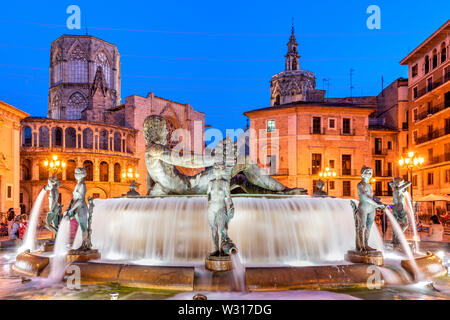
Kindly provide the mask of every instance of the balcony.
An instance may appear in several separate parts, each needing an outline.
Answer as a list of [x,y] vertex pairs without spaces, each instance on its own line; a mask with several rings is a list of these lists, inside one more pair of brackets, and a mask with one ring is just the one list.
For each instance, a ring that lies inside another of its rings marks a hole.
[[324,128],[311,127],[310,130],[310,134],[314,134],[323,135],[325,134],[325,132]]
[[442,129],[432,131],[428,133],[417,138],[415,142],[417,145],[420,144],[428,142],[444,136],[450,134],[450,128],[440,128]]
[[433,157],[426,162],[427,165],[430,165],[437,164],[445,162],[450,161],[450,153],[446,153],[436,156]]
[[357,174],[357,170],[355,169],[341,169],[341,176],[356,176]]
[[372,154],[375,155],[387,155],[388,153],[388,149],[373,148],[372,150]]
[[418,100],[430,92],[444,84],[449,81],[450,81],[450,72],[446,72],[444,76],[440,77],[437,77],[433,76],[433,81],[431,85],[426,84],[426,85],[420,88],[418,88],[417,92],[417,96],[414,97],[414,100]]
[[343,130],[342,128],[340,131],[340,135],[350,136],[354,136],[355,134],[355,129]]
[[393,171],[387,170],[374,170],[374,172],[373,176],[376,177],[393,177]]
[[431,107],[430,109],[419,113],[417,119],[414,121],[420,121],[429,117],[441,111],[450,107],[450,104],[441,103],[441,104]]

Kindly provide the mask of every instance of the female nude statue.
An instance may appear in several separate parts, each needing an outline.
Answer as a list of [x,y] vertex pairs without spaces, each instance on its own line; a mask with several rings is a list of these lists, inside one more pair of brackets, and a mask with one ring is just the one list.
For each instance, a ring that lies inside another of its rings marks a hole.
[[55,239],[56,238],[62,206],[59,203],[59,193],[58,189],[61,185],[56,176],[48,177],[48,184],[42,188],[46,191],[50,191],[48,199],[49,199],[49,211],[47,212],[46,221],[45,227],[54,234]]
[[70,220],[75,217],[81,229],[82,233],[82,237],[83,241],[81,247],[75,251],[86,250],[90,249],[88,235],[87,225],[88,211],[88,207],[85,200],[86,196],[86,184],[84,178],[87,176],[85,168],[81,167],[75,169],[75,176],[77,183],[73,192],[73,197],[65,213],[63,218],[69,217]]
[[370,231],[374,221],[376,213],[376,209],[384,209],[385,205],[379,202],[378,198],[374,198],[372,185],[370,184],[370,180],[373,174],[373,170],[369,167],[363,166],[361,170],[361,174],[362,180],[358,183],[357,188],[359,199],[359,203],[357,207],[353,201],[351,202],[354,209],[356,232],[356,250],[362,253],[376,252],[378,250],[371,248],[368,244],[368,242]]

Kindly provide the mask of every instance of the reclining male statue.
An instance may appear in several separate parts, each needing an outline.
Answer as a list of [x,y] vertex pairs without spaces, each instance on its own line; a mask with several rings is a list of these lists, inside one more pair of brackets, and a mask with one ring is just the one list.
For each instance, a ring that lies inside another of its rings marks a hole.
[[[167,138],[168,132],[166,126],[166,121],[163,117],[156,115],[151,115],[145,119],[143,128],[147,146],[145,158],[148,174],[149,195],[188,194],[206,194],[209,181],[214,179],[213,167],[216,160],[212,157],[205,157],[202,155],[191,154],[189,157],[185,155],[180,157],[173,156],[172,152],[167,146]],[[230,161],[234,162],[234,168],[232,171],[232,188],[238,186],[242,188],[245,192],[252,194],[259,193],[266,194],[270,193],[293,194],[306,194],[305,190],[301,188],[288,188],[274,179],[256,164],[251,161],[247,154],[241,163],[236,163],[236,159],[232,157],[225,159],[226,166],[230,164]],[[193,176],[187,176],[182,174],[175,166],[190,168],[205,168],[205,170]],[[227,149],[230,143],[234,145],[232,141],[227,139],[223,142],[227,144]]]

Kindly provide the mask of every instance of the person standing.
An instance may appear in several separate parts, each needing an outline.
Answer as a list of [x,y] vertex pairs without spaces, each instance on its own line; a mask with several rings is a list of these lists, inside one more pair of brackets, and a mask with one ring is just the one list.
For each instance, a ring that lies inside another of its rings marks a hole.
[[17,240],[19,237],[19,228],[20,216],[17,216],[12,223],[10,229],[10,239],[13,240]]

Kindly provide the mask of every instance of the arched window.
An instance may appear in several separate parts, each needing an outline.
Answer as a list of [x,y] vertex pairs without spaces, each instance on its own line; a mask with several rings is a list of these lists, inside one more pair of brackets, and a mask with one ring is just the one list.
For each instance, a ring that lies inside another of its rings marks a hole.
[[101,162],[100,165],[100,181],[106,181],[106,183],[109,179],[109,166],[107,162]]
[[121,152],[121,140],[122,134],[117,132],[115,132],[114,135],[114,151],[119,152]]
[[56,52],[54,56],[53,63],[53,82],[55,85],[62,81],[63,71],[63,67],[62,56],[60,52]]
[[69,59],[69,73],[68,71],[69,78],[69,82],[76,83],[85,83],[88,81],[87,62],[86,55],[84,51],[82,50],[80,46],[76,46],[70,54]]
[[127,135],[126,143],[127,153],[134,153],[135,149],[134,139],[132,135]]
[[31,161],[28,159],[24,159],[21,166],[21,180],[31,180]]
[[70,127],[65,129],[65,147],[68,148],[76,148],[76,131],[74,128]]
[[100,133],[100,140],[99,144],[100,144],[99,148],[103,150],[108,150],[108,132],[106,130],[102,130]]
[[86,170],[87,175],[85,179],[87,181],[93,181],[93,165],[92,161],[88,160],[87,160],[83,162],[83,166]]
[[121,180],[121,167],[119,163],[115,163],[114,166],[114,182],[120,182]]
[[76,161],[74,160],[69,160],[67,161],[66,172],[66,180],[70,180],[71,181],[75,180],[75,176],[74,176],[76,165]]
[[54,127],[53,129],[52,127],[52,146],[58,147],[62,147],[63,145],[62,140],[63,132],[62,134],[62,129],[58,127]]
[[43,126],[39,128],[39,147],[49,147],[49,131],[48,127],[44,126]]
[[69,120],[77,120],[81,119],[81,112],[86,108],[87,104],[85,99],[83,95],[77,92],[70,97],[67,107],[66,112],[66,119]]
[[83,148],[88,149],[93,149],[93,131],[89,128],[87,128],[83,130]]
[[32,131],[30,127],[29,126],[25,126],[22,132],[23,136],[22,137],[22,146],[27,147],[31,147],[32,145]]
[[432,65],[433,69],[437,67],[438,62],[437,51],[435,48],[432,53],[433,53],[432,60]]
[[447,54],[446,49],[446,45],[444,41],[441,45],[441,63],[445,62]]
[[430,67],[430,60],[428,55],[426,57],[425,55],[424,61],[424,65],[425,73],[426,75],[429,71]]
[[96,56],[94,64],[94,72],[96,72],[99,66],[102,68],[102,71],[104,75],[106,83],[108,88],[110,87],[110,65],[106,56],[103,52],[101,52]]

